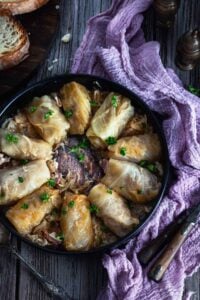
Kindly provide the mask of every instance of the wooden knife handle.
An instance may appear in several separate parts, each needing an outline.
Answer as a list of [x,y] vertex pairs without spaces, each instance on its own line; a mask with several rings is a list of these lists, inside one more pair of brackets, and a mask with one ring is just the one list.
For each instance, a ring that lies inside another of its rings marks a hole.
[[187,223],[187,222],[183,224],[182,225],[171,241],[167,246],[163,253],[162,253],[148,273],[148,277],[153,280],[157,282],[159,282],[162,278],[175,255],[191,231],[194,225],[194,223]]
[[139,252],[138,257],[139,260],[142,265],[147,265],[158,253],[159,252],[164,248],[174,235],[175,233],[178,229],[185,218],[185,214],[181,214],[176,221],[167,226],[167,227],[158,237],[153,240],[145,247]]

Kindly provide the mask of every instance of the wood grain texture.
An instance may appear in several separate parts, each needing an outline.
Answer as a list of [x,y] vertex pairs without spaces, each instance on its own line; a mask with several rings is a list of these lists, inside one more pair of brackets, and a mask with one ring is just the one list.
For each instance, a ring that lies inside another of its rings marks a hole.
[[[21,254],[43,273],[49,276],[66,289],[73,299],[88,300],[94,300],[102,287],[106,282],[106,274],[102,267],[100,257],[92,256],[87,257],[61,256],[52,255],[33,248],[21,242]],[[66,72],[70,69],[74,53],[81,41],[83,36],[88,18],[109,7],[111,0],[64,0],[60,2],[61,24],[55,43],[52,48],[48,58],[40,69],[37,76],[29,83],[58,74]],[[191,72],[183,72],[178,70],[174,64],[175,50],[175,45],[179,36],[187,30],[198,25],[200,12],[200,5],[199,0],[194,0],[190,1],[181,1],[181,6],[174,27],[167,32],[155,27],[155,18],[152,9],[146,13],[143,27],[147,40],[158,40],[161,44],[161,57],[165,65],[174,69],[183,81],[185,85],[192,84],[200,87],[200,67]],[[19,266],[19,271],[16,267],[15,262],[11,261],[8,255],[4,256],[0,255],[0,265],[3,269],[3,274],[0,278],[0,299],[5,300],[49,300],[53,298],[45,293],[37,282],[23,266]],[[198,272],[188,279],[185,286],[185,291],[193,290],[192,300],[200,300],[199,282],[200,280],[200,272]],[[72,40],[67,44],[61,43],[61,37],[68,32],[72,33]],[[57,58],[59,62],[53,65],[53,69],[49,72],[48,67],[52,65],[52,61]],[[7,271],[9,266],[11,271]]]
[[59,14],[55,7],[59,2],[59,0],[51,0],[47,5],[36,11],[16,17],[16,19],[19,19],[23,26],[29,34],[30,44],[29,57],[18,65],[10,69],[6,70],[0,72],[0,97],[8,94],[11,90],[15,89],[16,90],[24,86],[28,81],[33,74],[41,63],[46,57],[48,53],[49,48],[54,39],[56,31],[58,27],[59,23]]

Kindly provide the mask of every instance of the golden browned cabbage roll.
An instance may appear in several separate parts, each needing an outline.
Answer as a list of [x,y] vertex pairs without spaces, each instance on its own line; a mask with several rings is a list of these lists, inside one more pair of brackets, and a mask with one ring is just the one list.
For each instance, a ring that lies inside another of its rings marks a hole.
[[133,229],[134,225],[138,224],[138,219],[132,217],[130,212],[123,198],[113,190],[111,190],[105,185],[100,183],[91,189],[88,197],[94,208],[94,205],[98,216],[103,219],[106,226],[117,235],[121,237],[125,235]]
[[51,145],[41,139],[30,138],[25,135],[20,134],[16,133],[13,133],[3,129],[0,129],[0,151],[4,153],[13,158],[20,159],[28,159],[32,160],[39,159],[50,159],[51,157],[52,148]]
[[4,205],[17,200],[31,193],[35,190],[42,186],[50,177],[50,172],[46,164],[46,160],[37,160],[27,163],[26,165],[14,167],[9,168],[0,170],[0,205]]
[[89,128],[87,132],[87,136],[92,144],[97,148],[105,148],[107,144],[111,144],[114,139],[118,138],[124,128],[125,128],[126,124],[134,114],[134,109],[129,99],[122,96],[114,93],[110,93],[106,98],[100,108],[96,112],[92,120]]
[[135,162],[139,162],[142,160],[148,160],[152,161],[159,160],[161,156],[161,146],[159,138],[157,134],[143,134],[145,135],[141,135],[129,137],[125,137],[118,140],[117,143],[108,147],[109,151],[109,157],[116,158],[116,159],[129,160]]
[[69,126],[70,126],[65,117],[60,110],[55,101],[48,96],[45,95],[40,98],[34,98],[32,102],[28,106],[26,109],[26,113],[29,121],[34,127],[40,136],[47,142],[52,145],[57,144],[66,137]]
[[58,206],[61,202],[61,198],[58,190],[53,189],[45,185],[41,187],[34,192],[18,201],[18,203],[12,207],[6,212],[6,216],[9,220],[14,226],[20,234],[25,235],[31,233],[32,229],[39,224],[43,219],[53,208]]
[[152,200],[158,195],[160,188],[160,183],[158,182],[158,178],[147,170],[132,162],[110,159],[106,171],[106,175],[100,180],[110,188],[114,189],[116,192],[125,197],[125,198],[137,203],[144,203]]
[[60,95],[63,106],[64,112],[65,110],[65,115],[70,124],[70,128],[69,130],[70,134],[84,134],[85,131],[89,124],[90,117],[91,113],[91,107],[90,100],[91,102],[90,96],[86,88],[82,85],[78,83],[74,82],[70,82],[70,83],[64,85],[60,91]]
[[89,203],[85,195],[77,195],[69,193],[65,193],[64,200],[62,210],[60,224],[61,222],[61,227],[64,237],[64,247],[68,250],[80,251],[81,250],[87,250],[91,248],[93,244],[94,236],[91,217],[89,209]]

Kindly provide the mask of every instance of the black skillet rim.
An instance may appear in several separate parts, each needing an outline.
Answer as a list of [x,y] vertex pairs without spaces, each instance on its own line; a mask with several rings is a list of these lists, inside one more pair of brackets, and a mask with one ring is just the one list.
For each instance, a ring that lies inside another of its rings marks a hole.
[[[44,86],[51,94],[51,86],[62,86],[65,82],[76,81],[88,85],[93,86],[94,82],[98,82],[101,86],[106,86],[110,87],[110,91],[116,91],[130,98],[133,104],[141,108],[148,117],[152,123],[155,130],[158,134],[160,138],[163,150],[164,166],[164,171],[160,193],[153,202],[153,208],[146,216],[144,220],[132,231],[124,237],[119,239],[115,242],[98,248],[87,251],[73,252],[75,251],[67,251],[54,248],[45,247],[37,244],[19,234],[10,223],[2,212],[0,212],[0,220],[5,227],[20,240],[32,246],[49,253],[64,255],[74,254],[73,255],[81,254],[85,255],[95,253],[100,253],[115,249],[124,245],[132,238],[136,237],[139,233],[153,216],[155,212],[162,200],[168,184],[170,169],[170,164],[167,144],[162,127],[161,127],[160,123],[155,115],[143,101],[131,91],[122,85],[107,79],[87,74],[62,74],[36,83],[26,88],[21,90],[14,96],[5,101],[0,107],[0,121],[9,109],[12,110],[14,105],[23,97],[24,98],[30,94],[35,96],[43,94]],[[31,101],[32,97],[30,97],[27,102]],[[19,104],[23,105],[23,101]]]

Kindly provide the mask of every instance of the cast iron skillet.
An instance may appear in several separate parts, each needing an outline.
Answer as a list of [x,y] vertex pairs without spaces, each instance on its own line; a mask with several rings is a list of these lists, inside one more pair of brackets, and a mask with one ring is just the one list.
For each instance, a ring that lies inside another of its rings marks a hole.
[[[108,245],[91,250],[82,252],[76,252],[76,254],[82,254],[102,252],[116,248],[125,244],[132,238],[136,236],[147,223],[154,213],[161,201],[166,190],[169,176],[169,169],[170,167],[169,158],[166,141],[160,123],[154,114],[145,103],[129,90],[121,85],[111,81],[95,76],[80,74],[69,74],[67,75],[60,75],[37,83],[23,90],[3,103],[0,107],[0,125],[9,117],[16,112],[17,109],[24,107],[27,103],[31,101],[33,97],[51,93],[59,90],[63,84],[71,81],[75,81],[86,86],[90,90],[97,86],[97,82],[104,91],[113,91],[123,95],[131,99],[133,106],[142,110],[154,128],[155,132],[157,132],[160,138],[162,147],[164,173],[159,194],[152,203],[153,207],[151,211],[146,216],[144,220],[132,231],[125,236],[119,239],[115,242]],[[43,247],[32,242],[26,238],[21,236],[14,228],[5,216],[3,210],[0,213],[0,220],[7,229],[13,234],[23,241],[42,250],[56,254],[74,254],[75,252],[51,248],[47,247]]]

